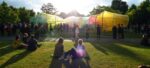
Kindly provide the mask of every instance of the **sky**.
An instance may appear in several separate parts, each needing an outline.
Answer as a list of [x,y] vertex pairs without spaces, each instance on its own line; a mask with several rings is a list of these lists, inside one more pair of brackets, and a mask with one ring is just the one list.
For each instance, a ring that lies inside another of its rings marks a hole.
[[[110,6],[112,1],[113,0],[0,0],[0,4],[1,3],[4,1],[8,3],[10,5],[17,7],[25,7],[29,9],[32,9],[36,12],[41,12],[41,7],[43,4],[52,3],[54,7],[55,7],[58,12],[63,12],[67,13],[73,10],[75,10],[82,14],[86,15],[89,14],[89,13],[92,9],[98,5],[99,5],[103,6],[101,5]],[[139,5],[142,1],[145,1],[143,0],[122,0],[127,2],[129,6],[133,4]]]

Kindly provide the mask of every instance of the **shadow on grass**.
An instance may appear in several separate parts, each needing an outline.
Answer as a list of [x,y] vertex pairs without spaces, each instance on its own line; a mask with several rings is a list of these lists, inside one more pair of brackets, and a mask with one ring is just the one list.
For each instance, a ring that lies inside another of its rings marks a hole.
[[0,41],[0,49],[2,49],[2,48],[7,46],[11,44],[10,42],[2,41]]
[[30,51],[26,51],[25,49],[25,51],[19,54],[17,54],[12,57],[6,62],[0,66],[0,68],[4,68],[9,65],[14,63],[22,59],[26,56],[32,52]]
[[[145,46],[138,43],[140,42],[137,43],[133,42],[121,41],[119,41],[123,43],[122,44],[133,47],[146,49],[150,49],[150,46]],[[136,45],[135,46],[135,44],[136,44]]]
[[86,60],[80,60],[82,59],[76,60],[72,60],[71,62],[62,60],[58,60],[58,59],[53,57],[50,65],[49,68],[63,68],[63,66],[66,68],[91,68],[90,63],[89,61],[85,59]]
[[0,49],[0,57],[4,55],[14,51],[14,49],[9,46],[7,46],[5,47]]
[[49,67],[50,68],[62,68],[62,63],[63,65],[62,60],[59,60],[54,57],[53,57],[51,61],[51,63]]
[[131,58],[137,61],[144,63],[150,63],[150,61],[145,58],[141,58],[140,56],[136,54],[132,51],[126,48],[125,48],[121,46],[127,45],[129,45],[129,46],[132,44],[125,44],[121,45],[120,43],[112,42],[90,42],[94,47],[105,54],[109,55],[108,54],[108,52],[112,52],[112,53],[127,57]]
[[100,51],[106,55],[109,55],[106,49],[106,48],[103,47],[95,42],[90,42],[96,49]]
[[5,44],[2,42],[0,42],[0,48],[5,47]]

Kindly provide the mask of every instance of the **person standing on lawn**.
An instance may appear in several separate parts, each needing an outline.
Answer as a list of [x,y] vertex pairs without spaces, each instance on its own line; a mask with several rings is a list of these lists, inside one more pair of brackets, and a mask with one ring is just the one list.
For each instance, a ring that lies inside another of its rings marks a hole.
[[63,56],[64,52],[64,49],[63,40],[64,42],[63,38],[59,38],[55,46],[55,48],[53,58],[51,63],[50,68],[62,68],[63,60],[60,60],[61,56]]
[[117,27],[115,26],[114,25],[112,29],[113,35],[113,39],[117,39]]
[[97,25],[97,39],[100,39],[101,32],[101,28],[100,25]]

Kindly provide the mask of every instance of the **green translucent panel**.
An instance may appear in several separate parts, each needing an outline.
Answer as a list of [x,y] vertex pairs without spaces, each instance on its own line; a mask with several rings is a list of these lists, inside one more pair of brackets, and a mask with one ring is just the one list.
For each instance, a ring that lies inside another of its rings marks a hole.
[[42,13],[43,14],[38,14],[30,19],[30,23],[31,22],[35,24],[42,23],[40,24],[48,23],[49,26],[51,23],[52,26],[62,23],[64,23],[64,20],[61,18],[55,15],[46,14]]

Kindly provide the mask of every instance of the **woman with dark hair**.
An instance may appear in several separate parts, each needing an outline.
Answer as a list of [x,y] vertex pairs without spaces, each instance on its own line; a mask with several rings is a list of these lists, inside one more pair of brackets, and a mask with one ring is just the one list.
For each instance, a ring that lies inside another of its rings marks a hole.
[[54,56],[55,58],[59,58],[63,55],[64,51],[64,47],[63,42],[64,40],[61,38],[59,38],[59,39],[55,46]]
[[55,46],[54,55],[51,63],[50,68],[62,68],[63,60],[60,60],[61,56],[63,56],[64,50],[63,41],[65,41],[61,38],[60,37]]

